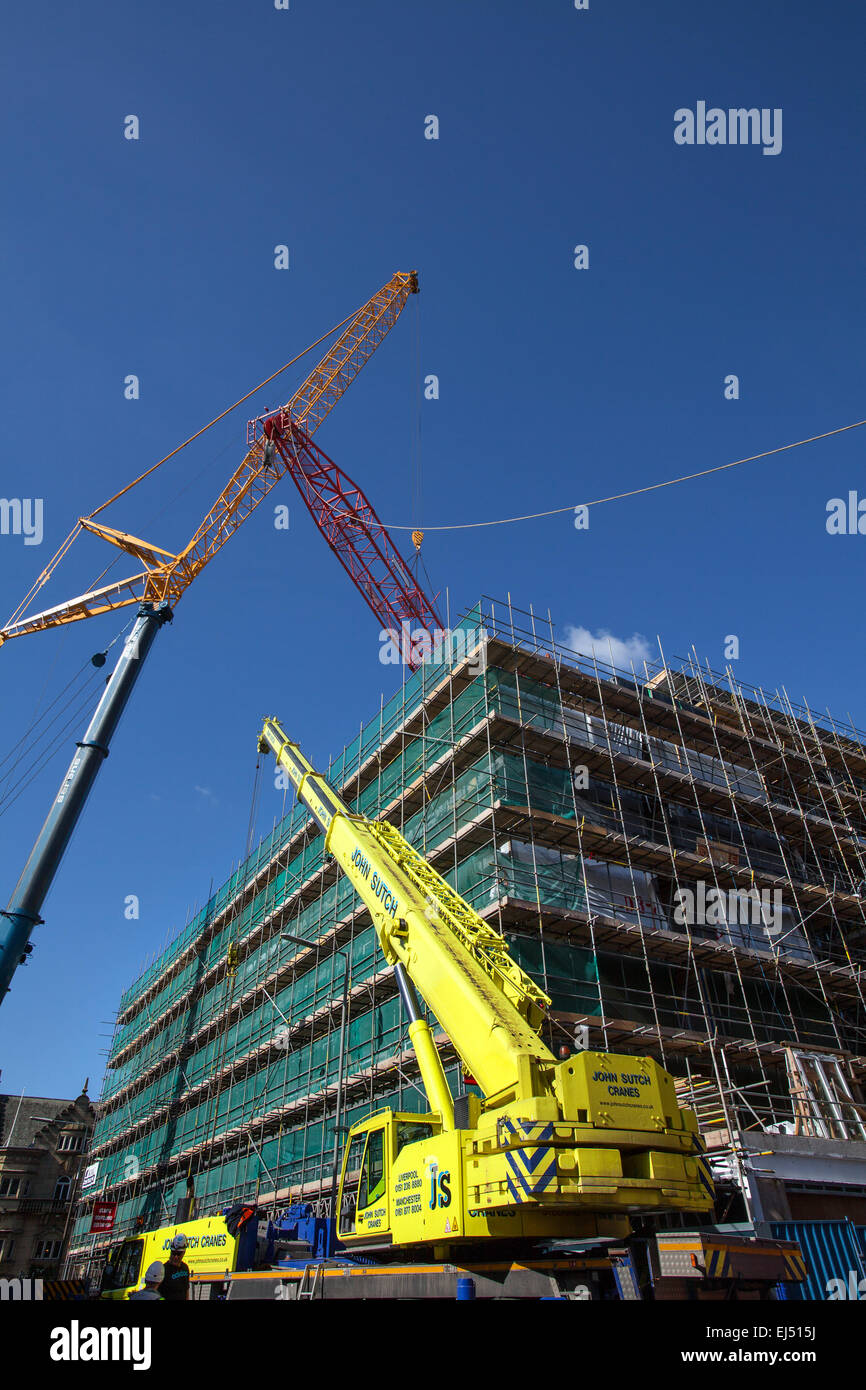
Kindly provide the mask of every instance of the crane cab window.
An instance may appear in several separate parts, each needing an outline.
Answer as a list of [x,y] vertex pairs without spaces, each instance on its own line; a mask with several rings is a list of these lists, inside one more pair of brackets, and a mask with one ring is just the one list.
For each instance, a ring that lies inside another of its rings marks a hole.
[[358,1208],[362,1209],[382,1199],[385,1193],[385,1132],[381,1128],[369,1133],[364,1160],[358,1197]]
[[431,1138],[433,1134],[433,1126],[427,1122],[398,1121],[396,1127],[396,1154],[398,1154],[406,1144]]
[[105,1268],[101,1288],[105,1291],[113,1291],[133,1287],[139,1281],[144,1242],[140,1239],[125,1242],[120,1246],[111,1262]]
[[362,1159],[367,1136],[364,1131],[351,1139],[346,1163],[342,1194],[339,1228],[341,1234],[349,1234],[355,1230],[355,1217],[357,1206],[358,1185],[361,1177]]

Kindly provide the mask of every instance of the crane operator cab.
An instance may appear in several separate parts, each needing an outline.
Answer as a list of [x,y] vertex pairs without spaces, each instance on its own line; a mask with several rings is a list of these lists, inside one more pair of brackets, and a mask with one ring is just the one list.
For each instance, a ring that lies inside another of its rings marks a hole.
[[396,1163],[409,1145],[424,1144],[439,1128],[437,1117],[393,1112],[386,1110],[364,1119],[351,1129],[344,1159],[340,1191],[339,1238],[347,1244],[362,1242],[366,1244],[391,1243],[391,1210],[401,1212],[408,1207],[410,1194],[416,1193],[419,1206],[422,1180],[414,1175],[390,1180]]

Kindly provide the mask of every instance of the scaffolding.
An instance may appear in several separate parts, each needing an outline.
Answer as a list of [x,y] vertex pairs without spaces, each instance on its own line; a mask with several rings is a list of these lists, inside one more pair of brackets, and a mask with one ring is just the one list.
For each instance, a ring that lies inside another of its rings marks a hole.
[[[373,818],[387,818],[508,941],[516,958],[552,998],[548,1042],[654,1055],[675,1077],[683,1103],[694,1103],[705,1126],[733,1137],[744,1128],[862,1136],[866,1030],[861,962],[866,918],[866,740],[854,727],[703,666],[695,654],[626,671],[570,651],[557,641],[552,618],[486,597],[460,621],[463,640],[414,672],[330,764],[327,773],[349,804]],[[338,1081],[343,951],[350,959],[349,1007],[343,1071],[343,1124],[384,1105],[419,1112],[426,1106],[392,975],[381,958],[366,910],[323,852],[322,835],[303,807],[282,817],[121,998],[91,1156],[99,1165],[96,1194],[119,1202],[114,1235],[172,1220],[179,1201],[193,1188],[200,1210],[217,1210],[242,1197],[278,1205],[297,1197],[324,1203],[328,1193]],[[451,1089],[458,1095],[469,1084],[446,1037],[437,1035]],[[86,1202],[80,1213],[72,1249],[88,1249]],[[306,949],[280,935],[286,931],[311,943]]]

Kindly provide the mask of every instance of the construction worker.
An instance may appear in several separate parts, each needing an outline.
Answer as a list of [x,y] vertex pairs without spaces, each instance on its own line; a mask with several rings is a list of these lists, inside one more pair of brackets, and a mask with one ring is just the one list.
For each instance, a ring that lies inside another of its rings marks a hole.
[[164,1301],[159,1289],[165,1275],[165,1266],[160,1261],[155,1261],[148,1268],[145,1273],[144,1287],[136,1290],[129,1295],[129,1300],[154,1301]]
[[165,1301],[186,1301],[189,1297],[190,1269],[183,1259],[188,1244],[187,1237],[182,1233],[178,1233],[171,1241],[169,1260],[162,1266],[163,1277],[159,1287],[159,1293]]

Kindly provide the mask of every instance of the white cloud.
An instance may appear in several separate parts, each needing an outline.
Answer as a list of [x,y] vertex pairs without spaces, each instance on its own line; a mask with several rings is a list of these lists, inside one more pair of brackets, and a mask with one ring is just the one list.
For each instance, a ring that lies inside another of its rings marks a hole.
[[565,630],[564,645],[577,653],[628,672],[633,668],[641,674],[644,661],[650,661],[654,658],[646,638],[636,632],[626,639],[621,639],[601,628],[595,637],[587,628],[580,626],[567,626]]
[[195,785],[194,790],[202,796],[206,800],[211,801],[215,804],[217,804],[217,800],[210,788]]

